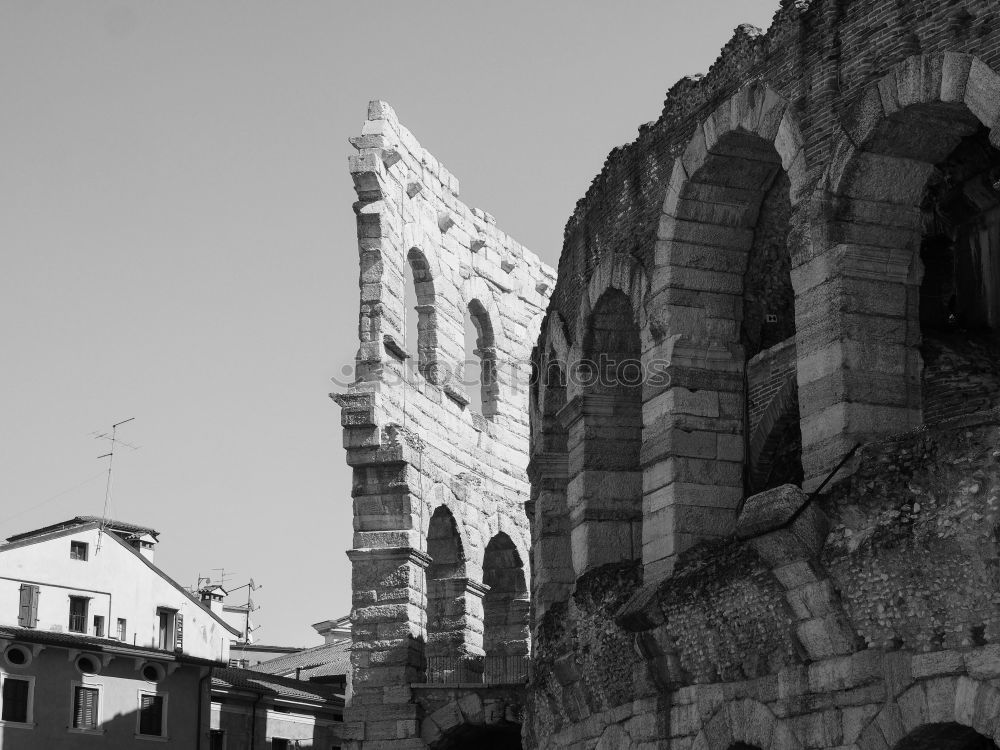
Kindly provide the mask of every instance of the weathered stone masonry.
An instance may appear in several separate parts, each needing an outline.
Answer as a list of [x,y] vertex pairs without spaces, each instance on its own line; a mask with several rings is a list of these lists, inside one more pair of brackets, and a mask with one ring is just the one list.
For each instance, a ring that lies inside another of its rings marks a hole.
[[[637,141],[614,151],[567,225],[558,278],[533,358],[544,380],[532,394],[533,650],[525,740],[528,747],[675,748],[690,750],[991,748],[1000,735],[1000,550],[996,347],[1000,306],[1000,6],[984,0],[784,0],[767,34],[742,26],[707,76],[682,80],[668,94],[661,119],[641,127]],[[639,353],[647,375],[662,368],[669,377],[616,387],[565,376],[583,359],[625,360]],[[814,500],[808,497],[858,443],[863,446]]]
[[[401,126],[389,105],[373,101],[349,167],[356,187],[361,296],[356,382],[335,398],[341,406],[348,462],[353,468],[354,540],[351,552],[353,599],[352,696],[345,715],[346,736],[354,748],[420,748],[470,736],[467,730],[485,727],[517,736],[524,696],[523,679],[528,648],[529,529],[524,507],[528,497],[528,381],[531,353],[555,273],[495,226],[492,216],[460,203],[458,181]],[[476,353],[491,378],[483,387],[483,413],[473,412],[463,386],[449,376],[465,358],[463,322],[467,311],[476,327]],[[417,317],[417,340],[407,340],[407,316]],[[414,284],[416,308],[405,310],[406,285]],[[521,676],[521,686],[503,684]]]

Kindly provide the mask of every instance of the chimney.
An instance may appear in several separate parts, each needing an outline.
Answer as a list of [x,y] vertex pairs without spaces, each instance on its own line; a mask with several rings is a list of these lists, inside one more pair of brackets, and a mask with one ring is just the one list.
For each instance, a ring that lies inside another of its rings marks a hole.
[[204,604],[215,614],[221,617],[223,612],[223,600],[226,594],[225,590],[220,585],[212,585],[199,590],[200,600]]

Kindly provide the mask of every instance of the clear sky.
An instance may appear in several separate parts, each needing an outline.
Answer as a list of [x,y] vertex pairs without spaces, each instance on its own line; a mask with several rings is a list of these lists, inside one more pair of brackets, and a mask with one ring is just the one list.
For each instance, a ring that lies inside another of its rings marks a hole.
[[159,529],[158,563],[182,584],[224,567],[232,586],[256,580],[260,641],[293,646],[319,642],[309,624],[348,613],[350,606],[351,485],[329,378],[352,360],[357,346],[357,256],[347,138],[360,133],[369,99],[387,99],[407,127],[461,182],[463,200],[493,213],[500,227],[555,265],[565,222],[612,147],[634,139],[639,124],[658,118],[666,91],[680,76],[706,71],[740,22],[768,27],[778,0],[585,0],[374,2],[147,0],[0,0],[0,538],[78,515],[102,513],[106,445],[90,435],[131,416],[120,437],[141,448],[118,452],[112,516]]

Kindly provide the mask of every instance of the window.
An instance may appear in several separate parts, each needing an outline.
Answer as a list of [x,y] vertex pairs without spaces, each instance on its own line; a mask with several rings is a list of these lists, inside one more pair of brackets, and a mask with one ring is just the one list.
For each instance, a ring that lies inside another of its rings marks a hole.
[[224,750],[225,746],[225,731],[217,729],[211,729],[209,735],[209,750]]
[[84,597],[69,596],[69,623],[68,628],[70,632],[86,633],[87,615],[89,600]]
[[0,718],[3,722],[22,723],[30,723],[32,719],[32,678],[15,677],[2,675],[2,691],[0,691]]
[[289,750],[290,745],[288,739],[274,737],[271,741],[271,750]]
[[157,694],[140,693],[138,721],[138,734],[148,736],[164,736],[165,702],[165,696]]
[[37,618],[39,591],[38,585],[25,584],[20,585],[20,599],[18,617],[18,624],[23,627],[34,628],[37,623]]
[[77,684],[73,688],[73,710],[72,725],[73,729],[92,730],[97,730],[99,722],[99,688]]
[[70,559],[85,561],[88,559],[88,545],[86,542],[76,541],[71,541],[70,548]]
[[122,641],[126,641],[126,624],[127,626],[126,619],[122,618],[117,618],[116,631],[116,636],[118,640]]
[[97,637],[104,637],[105,633],[105,617],[101,615],[95,615],[93,619],[94,629],[94,635]]
[[174,610],[161,608],[157,609],[158,631],[157,647],[164,650],[172,651],[176,648],[180,648],[181,637],[178,613]]

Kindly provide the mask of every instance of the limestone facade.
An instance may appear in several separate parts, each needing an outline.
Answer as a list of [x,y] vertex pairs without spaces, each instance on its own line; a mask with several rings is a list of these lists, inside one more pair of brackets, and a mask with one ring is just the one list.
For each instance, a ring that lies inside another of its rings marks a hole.
[[[688,750],[995,748],[1000,738],[1000,597],[1000,552],[996,346],[1000,254],[1000,6],[975,0],[783,0],[767,33],[742,26],[707,75],[683,80],[669,91],[661,118],[640,128],[636,141],[614,151],[569,221],[556,284],[533,356],[541,378],[531,398],[532,662],[524,737],[526,747],[666,748]],[[638,360],[639,380],[622,375]]]
[[[353,382],[334,398],[340,404],[347,460],[353,470],[354,539],[352,551],[352,693],[345,712],[345,738],[350,748],[421,748],[438,741],[463,721],[457,701],[479,726],[518,737],[529,649],[530,530],[525,508],[528,498],[528,388],[531,347],[536,340],[556,273],[498,228],[490,215],[460,202],[458,180],[414,139],[385,102],[372,102],[349,164],[356,190],[361,299],[358,350]],[[458,375],[467,358],[477,360],[482,372],[473,395]],[[464,319],[475,329],[475,350],[466,352]]]

